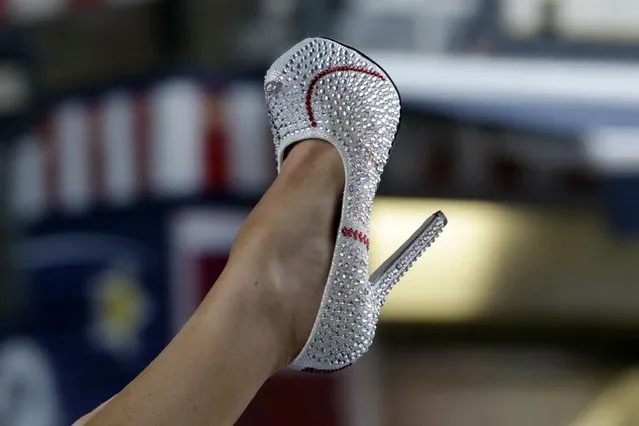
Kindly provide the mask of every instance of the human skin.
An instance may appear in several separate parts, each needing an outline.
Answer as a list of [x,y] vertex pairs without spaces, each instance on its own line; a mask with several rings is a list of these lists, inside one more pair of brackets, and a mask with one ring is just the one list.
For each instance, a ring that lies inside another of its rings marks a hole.
[[296,144],[286,157],[279,175],[246,220],[233,245],[228,264],[203,302],[175,338],[148,367],[116,396],[76,422],[73,426],[224,426],[234,424],[265,381],[293,360],[308,338],[317,313],[332,259],[344,180],[344,170],[340,154],[326,141],[308,140]]

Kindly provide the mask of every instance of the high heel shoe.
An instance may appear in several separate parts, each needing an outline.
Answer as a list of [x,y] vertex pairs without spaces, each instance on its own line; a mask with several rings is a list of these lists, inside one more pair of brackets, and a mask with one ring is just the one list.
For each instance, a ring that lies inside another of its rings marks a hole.
[[295,369],[316,372],[331,372],[347,367],[367,351],[373,340],[380,310],[389,292],[411,265],[434,241],[448,221],[440,211],[433,215],[369,278],[368,234],[374,197],[400,122],[400,98],[396,87],[381,67],[358,51],[329,39],[309,38],[298,43],[274,62],[265,77],[265,94],[275,146],[278,171],[281,167],[287,148],[305,139],[320,139],[331,143],[341,155],[345,170],[345,184],[340,223],[331,266],[318,313],[310,335],[300,353],[290,366]]

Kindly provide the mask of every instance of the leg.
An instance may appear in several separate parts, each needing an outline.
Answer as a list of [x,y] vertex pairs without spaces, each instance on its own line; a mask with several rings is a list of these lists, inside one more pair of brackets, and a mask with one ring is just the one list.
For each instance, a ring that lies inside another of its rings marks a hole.
[[339,154],[327,143],[320,141],[308,141],[296,145],[284,163],[280,174],[246,221],[234,244],[228,265],[201,306],[176,337],[148,368],[111,401],[85,421],[88,426],[112,425],[163,426],[232,425],[237,419],[262,385],[272,374],[292,361],[308,337],[316,315],[331,261],[336,232],[335,217],[344,183],[343,166]]

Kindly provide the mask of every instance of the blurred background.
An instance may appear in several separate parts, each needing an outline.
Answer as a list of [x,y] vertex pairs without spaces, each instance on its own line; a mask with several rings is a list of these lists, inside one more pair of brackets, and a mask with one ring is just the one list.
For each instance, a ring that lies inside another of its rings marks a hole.
[[116,393],[156,355],[189,316],[223,268],[235,232],[276,173],[262,91],[262,76],[271,61],[296,41],[310,35],[327,35],[358,47],[379,62],[395,80],[403,97],[403,124],[376,203],[371,240],[372,264],[379,265],[427,215],[441,208],[451,221],[441,238],[396,289],[385,308],[374,349],[353,368],[329,377],[284,372],[267,383],[238,425],[373,426],[626,426],[639,425],[639,64],[639,1],[627,0],[0,0],[0,426],[64,426]]

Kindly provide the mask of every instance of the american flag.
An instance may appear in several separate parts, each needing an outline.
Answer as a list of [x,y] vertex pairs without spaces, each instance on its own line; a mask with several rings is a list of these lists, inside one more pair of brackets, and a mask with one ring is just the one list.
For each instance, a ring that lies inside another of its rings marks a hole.
[[249,196],[261,193],[274,177],[275,169],[261,85],[251,83],[236,83],[214,91],[189,78],[162,82],[142,92],[120,90],[108,91],[94,99],[72,98],[63,100],[48,111],[38,126],[16,143],[12,151],[13,205],[22,217],[38,218],[51,213],[80,214],[99,205],[125,206],[142,199],[195,195],[210,192],[218,192]]

